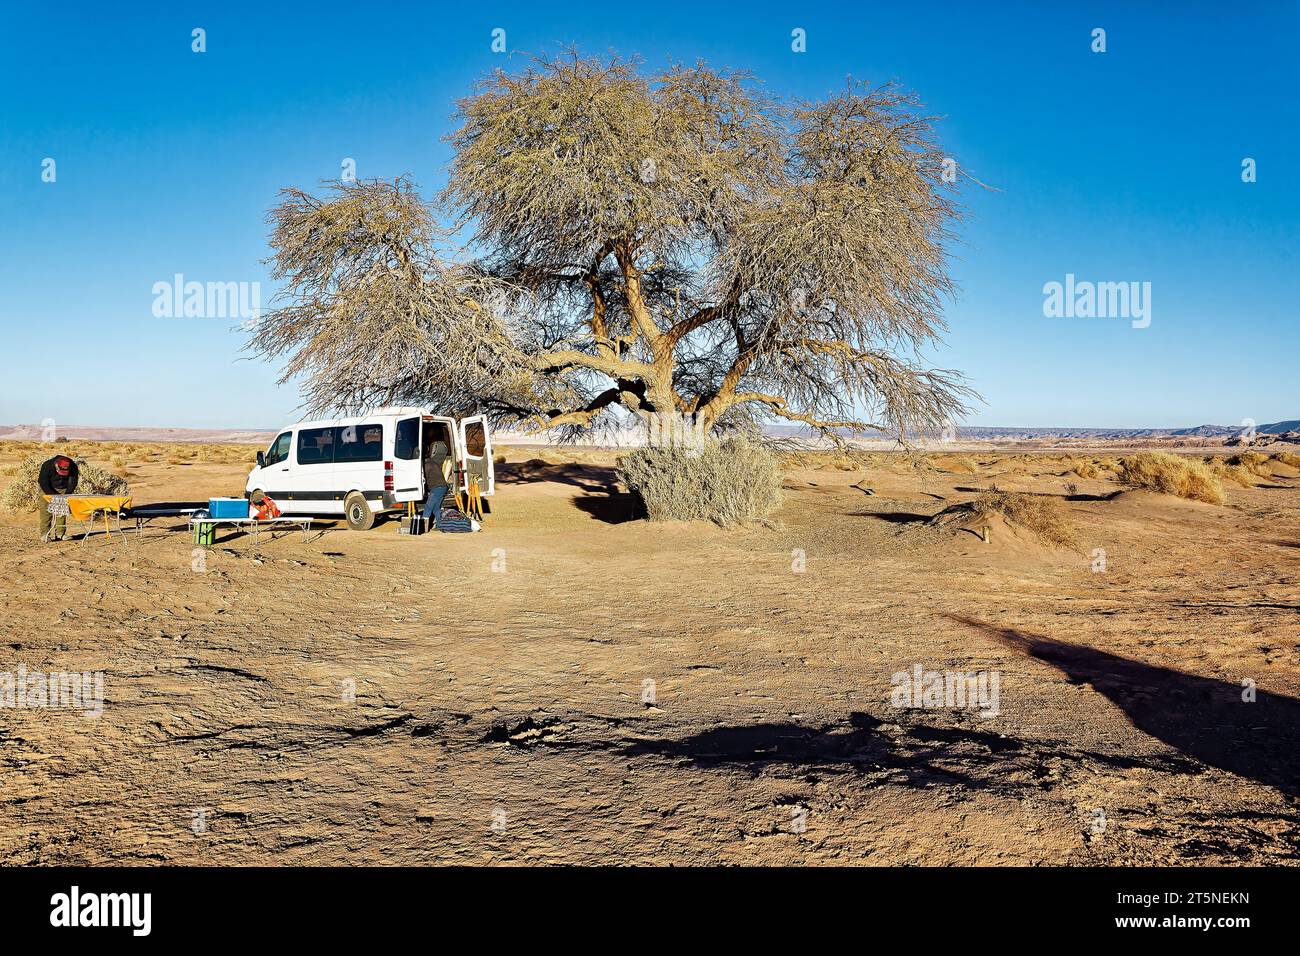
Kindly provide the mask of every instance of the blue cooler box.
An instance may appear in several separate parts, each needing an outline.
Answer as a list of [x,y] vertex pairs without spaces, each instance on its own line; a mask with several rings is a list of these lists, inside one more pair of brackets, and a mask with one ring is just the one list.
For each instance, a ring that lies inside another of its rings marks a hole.
[[247,519],[250,514],[250,508],[249,501],[244,498],[211,498],[209,504],[210,518]]

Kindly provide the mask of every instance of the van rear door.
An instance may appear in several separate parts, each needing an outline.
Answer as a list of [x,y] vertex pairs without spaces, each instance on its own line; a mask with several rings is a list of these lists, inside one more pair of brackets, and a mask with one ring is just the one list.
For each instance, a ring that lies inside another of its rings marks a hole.
[[480,492],[486,496],[494,493],[494,469],[490,436],[487,420],[482,414],[461,419],[458,424],[458,441],[462,471],[461,490],[468,490],[468,475],[478,476]]

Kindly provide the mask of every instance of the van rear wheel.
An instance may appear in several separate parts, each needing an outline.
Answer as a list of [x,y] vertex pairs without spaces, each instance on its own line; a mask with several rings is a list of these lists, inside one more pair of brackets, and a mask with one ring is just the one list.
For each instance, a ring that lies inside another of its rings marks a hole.
[[358,492],[353,492],[345,499],[345,512],[348,528],[352,530],[363,531],[371,529],[375,522],[375,514],[370,508],[364,496]]

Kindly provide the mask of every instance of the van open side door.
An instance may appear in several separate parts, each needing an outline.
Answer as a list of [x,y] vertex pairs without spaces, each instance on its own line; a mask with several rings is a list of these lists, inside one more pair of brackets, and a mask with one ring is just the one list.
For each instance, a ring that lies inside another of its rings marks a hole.
[[[445,439],[454,468],[459,467],[462,461],[460,448],[462,444],[458,423],[453,417],[427,413],[421,415],[425,433],[422,438],[422,455],[426,452],[431,442]],[[425,481],[422,496],[430,490]],[[454,486],[456,480],[453,473],[452,483]]]
[[462,418],[457,424],[458,453],[462,476],[460,486],[461,491],[468,491],[468,475],[478,476],[480,492],[486,496],[493,495],[495,478],[489,427],[485,415],[476,415]]

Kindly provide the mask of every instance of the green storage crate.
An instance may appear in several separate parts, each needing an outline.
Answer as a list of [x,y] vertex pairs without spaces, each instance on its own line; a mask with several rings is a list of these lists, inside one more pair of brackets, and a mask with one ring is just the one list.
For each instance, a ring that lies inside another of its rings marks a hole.
[[193,524],[193,543],[199,545],[207,547],[212,546],[214,542],[216,525],[211,523]]

